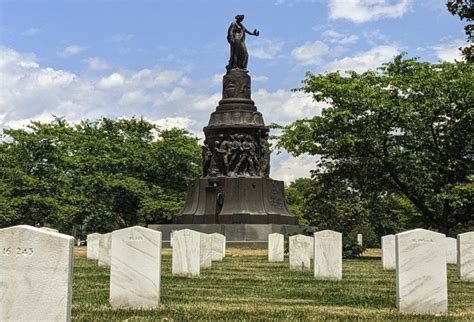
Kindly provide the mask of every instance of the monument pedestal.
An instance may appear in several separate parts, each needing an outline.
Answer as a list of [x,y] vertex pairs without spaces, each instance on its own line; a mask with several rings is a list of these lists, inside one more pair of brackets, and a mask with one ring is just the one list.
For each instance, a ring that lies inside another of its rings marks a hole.
[[259,177],[243,177],[221,177],[197,179],[189,185],[186,203],[183,209],[174,219],[174,224],[278,224],[295,225],[295,218],[288,209],[284,197],[284,185],[282,181]]

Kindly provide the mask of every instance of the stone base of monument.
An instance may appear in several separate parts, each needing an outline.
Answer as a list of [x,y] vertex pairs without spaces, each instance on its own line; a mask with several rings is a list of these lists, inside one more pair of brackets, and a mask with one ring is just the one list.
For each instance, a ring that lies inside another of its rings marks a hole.
[[229,247],[258,247],[267,248],[268,235],[273,233],[290,234],[302,233],[302,228],[296,225],[264,224],[152,224],[147,227],[162,232],[163,244],[164,247],[169,247],[169,244],[171,232],[184,229],[189,229],[204,233],[219,233],[226,236],[226,245]]
[[284,183],[270,178],[254,177],[222,177],[218,177],[197,179],[189,184],[186,203],[182,211],[174,217],[174,224],[266,224],[295,225],[295,218],[288,209],[284,198]]

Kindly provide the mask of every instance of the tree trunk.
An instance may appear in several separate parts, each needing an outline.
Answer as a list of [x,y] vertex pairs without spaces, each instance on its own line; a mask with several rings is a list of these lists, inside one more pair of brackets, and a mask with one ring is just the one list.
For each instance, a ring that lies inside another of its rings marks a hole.
[[442,217],[440,222],[439,231],[447,236],[448,236],[450,226],[449,228],[449,225],[448,220],[451,214],[452,210],[449,204],[449,200],[445,199],[443,203],[443,210]]

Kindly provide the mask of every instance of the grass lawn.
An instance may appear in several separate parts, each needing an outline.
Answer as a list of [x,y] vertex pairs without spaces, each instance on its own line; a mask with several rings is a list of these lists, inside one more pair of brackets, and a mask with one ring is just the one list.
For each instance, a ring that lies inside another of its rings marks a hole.
[[[111,309],[108,303],[109,289],[109,268],[98,267],[96,262],[85,259],[85,247],[75,250],[72,320],[92,321],[97,320],[115,320],[144,321],[168,319],[173,320],[198,320],[236,319],[240,320],[275,319],[285,320],[290,319],[316,320],[321,319],[421,320],[433,320],[433,316],[400,315],[395,308],[395,271],[382,271],[380,258],[372,257],[355,260],[344,260],[343,265],[343,281],[318,281],[313,279],[311,271],[289,271],[288,262],[272,263],[267,262],[266,250],[228,249],[227,257],[221,262],[213,262],[212,268],[202,270],[199,278],[172,277],[171,272],[171,253],[169,249],[163,249],[162,264],[161,308],[152,310],[124,309]],[[449,313],[438,317],[442,321],[462,319],[468,321],[474,321],[474,283],[461,282],[456,278],[456,265],[448,265],[448,289]]]

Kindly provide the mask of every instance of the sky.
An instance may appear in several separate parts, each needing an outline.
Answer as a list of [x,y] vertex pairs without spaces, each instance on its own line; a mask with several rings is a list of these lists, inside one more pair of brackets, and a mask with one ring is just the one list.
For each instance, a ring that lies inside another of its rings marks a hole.
[[[326,104],[312,102],[311,97],[291,90],[300,87],[306,72],[319,73],[348,70],[360,72],[376,68],[402,51],[408,56],[431,62],[460,60],[458,48],[465,43],[463,23],[447,11],[443,0],[263,0],[127,1],[44,1],[0,1],[0,128],[22,128],[32,120],[51,121],[54,115],[64,117],[71,123],[85,119],[94,120],[101,117],[118,118],[142,117],[164,128],[183,127],[199,138],[203,138],[202,132],[222,95],[222,79],[229,56],[229,46],[226,39],[227,29],[236,14],[245,14],[244,25],[250,30],[259,29],[260,37],[248,36],[249,72],[252,78],[252,97],[267,123],[288,124],[298,119],[320,115]],[[272,156],[272,178],[289,182],[299,177],[307,177],[315,166],[315,158],[311,156],[294,157],[283,152]]]

